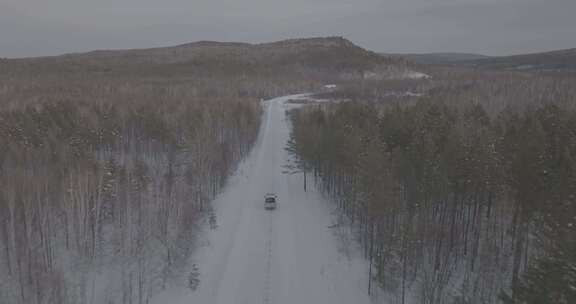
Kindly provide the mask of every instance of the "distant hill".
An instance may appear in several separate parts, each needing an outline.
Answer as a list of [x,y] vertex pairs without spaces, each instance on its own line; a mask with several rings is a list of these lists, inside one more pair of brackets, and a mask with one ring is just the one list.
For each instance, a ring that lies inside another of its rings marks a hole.
[[381,54],[393,58],[402,58],[419,64],[430,65],[453,65],[474,67],[484,69],[506,70],[529,71],[548,71],[571,72],[576,71],[576,48],[547,52],[515,55],[509,56],[488,56],[476,54],[462,53],[434,53],[412,54]]
[[481,68],[490,69],[536,71],[576,71],[576,48],[574,49],[570,49],[547,52],[499,57],[494,57],[460,62],[464,64]]
[[120,50],[101,50],[84,53],[67,54],[59,56],[2,60],[3,66],[12,65],[22,70],[27,68],[34,73],[52,73],[56,70],[64,72],[82,72],[91,71],[101,73],[128,73],[149,74],[208,75],[214,77],[218,75],[258,75],[264,77],[273,73],[302,73],[316,77],[364,77],[364,75],[384,75],[383,77],[408,73],[404,59],[386,57],[364,49],[341,37],[323,37],[319,38],[293,39],[269,43],[256,44],[229,42],[201,41],[168,47]]
[[477,54],[463,53],[423,53],[419,54],[384,54],[382,55],[390,56],[394,58],[404,58],[413,62],[421,64],[438,64],[442,65],[449,64],[454,64],[467,61],[490,58],[489,56],[481,55]]

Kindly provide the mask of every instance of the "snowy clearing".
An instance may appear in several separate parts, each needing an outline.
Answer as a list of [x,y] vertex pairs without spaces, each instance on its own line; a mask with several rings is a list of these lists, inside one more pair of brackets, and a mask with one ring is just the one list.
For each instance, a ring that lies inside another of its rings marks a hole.
[[404,76],[404,78],[411,79],[427,79],[431,78],[431,76],[427,74],[420,72],[407,72]]
[[[307,192],[304,191],[302,174],[287,175],[283,167],[289,162],[291,156],[284,149],[289,136],[289,124],[285,116],[285,110],[296,105],[285,104],[287,100],[307,97],[303,94],[277,98],[265,102],[265,115],[258,139],[252,151],[214,203],[216,214],[215,223],[199,237],[197,250],[190,263],[186,276],[154,298],[151,303],[160,304],[198,303],[203,304],[250,304],[265,303],[290,304],[299,303],[328,304],[372,303],[367,293],[368,283],[368,266],[360,254],[353,250],[351,254],[344,255],[341,249],[342,245],[331,227],[335,223],[331,213],[331,205],[317,192],[309,177]],[[277,193],[277,210],[264,210],[264,195],[269,192]]]

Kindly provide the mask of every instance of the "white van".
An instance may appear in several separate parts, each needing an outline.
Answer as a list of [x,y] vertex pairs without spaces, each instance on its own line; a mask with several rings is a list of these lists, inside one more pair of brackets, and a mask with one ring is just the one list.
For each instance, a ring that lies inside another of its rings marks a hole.
[[272,193],[269,193],[265,195],[265,205],[264,203],[265,209],[270,210],[276,209],[277,201],[277,195]]

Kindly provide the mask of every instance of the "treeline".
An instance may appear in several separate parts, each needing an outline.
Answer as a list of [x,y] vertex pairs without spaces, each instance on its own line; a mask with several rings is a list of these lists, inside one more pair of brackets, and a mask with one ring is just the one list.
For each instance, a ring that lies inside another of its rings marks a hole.
[[0,303],[145,303],[184,267],[193,245],[193,237],[205,215],[212,211],[209,203],[242,157],[247,154],[258,133],[261,111],[259,100],[253,97],[203,96],[192,86],[170,81],[158,82],[134,79],[102,81],[90,76],[89,79],[70,79],[69,83],[58,79],[4,80],[0,91],[0,182]]
[[[443,85],[419,84],[424,96],[388,100],[384,102],[376,96],[368,101],[350,93],[355,101],[309,106],[290,112],[293,130],[289,149],[298,155],[302,169],[312,172],[325,192],[336,202],[342,221],[354,227],[370,265],[370,277],[398,303],[576,303],[576,112],[573,92],[575,80],[501,74],[499,82],[475,76],[475,78],[437,80]],[[356,87],[365,97],[375,91]]]

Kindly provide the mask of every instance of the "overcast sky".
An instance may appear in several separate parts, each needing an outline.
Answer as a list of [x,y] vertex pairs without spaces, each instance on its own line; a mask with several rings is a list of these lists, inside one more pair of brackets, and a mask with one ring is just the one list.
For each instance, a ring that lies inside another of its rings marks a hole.
[[372,50],[383,52],[470,52],[491,55],[504,55],[576,47],[576,0],[0,0],[0,57],[18,57],[48,55],[92,50],[165,46],[203,40],[254,42],[266,42],[290,38],[333,35],[346,37],[355,43]]

